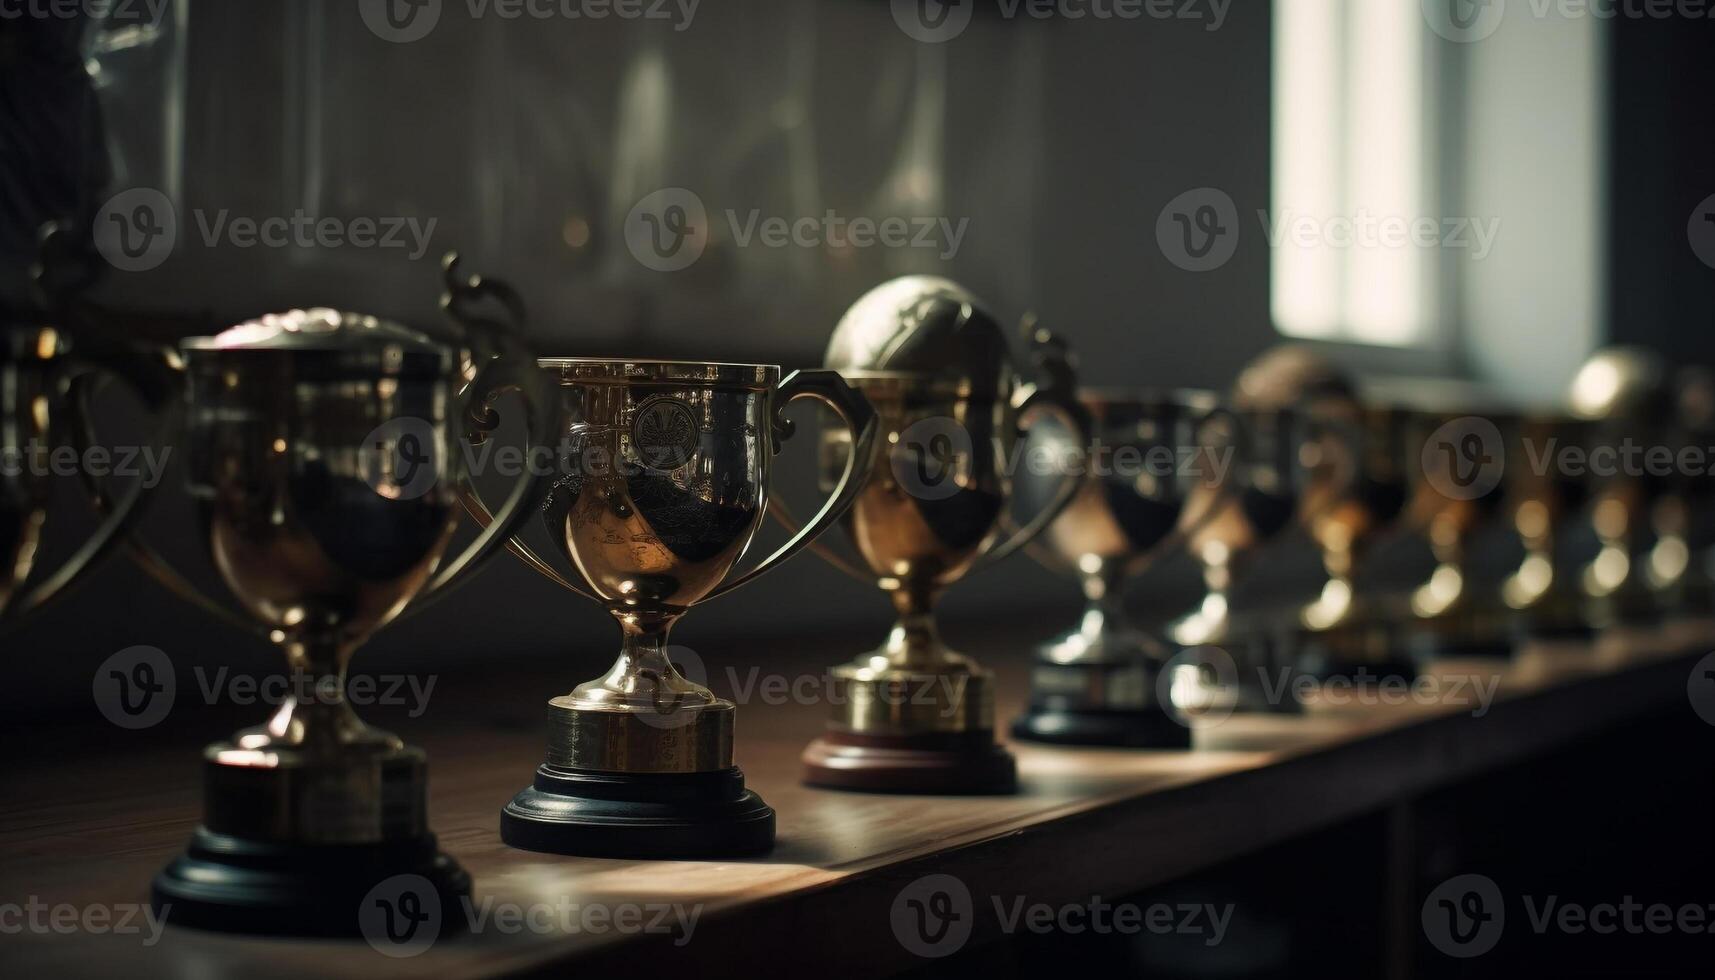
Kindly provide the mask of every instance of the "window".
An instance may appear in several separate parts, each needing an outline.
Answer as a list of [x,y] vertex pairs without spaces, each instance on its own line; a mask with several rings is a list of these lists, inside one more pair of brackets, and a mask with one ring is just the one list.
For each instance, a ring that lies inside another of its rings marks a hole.
[[1431,87],[1427,84],[1426,21],[1417,0],[1274,0],[1273,210],[1268,217],[1271,242],[1271,309],[1277,329],[1290,336],[1398,347],[1429,346],[1435,338],[1440,256],[1438,223],[1430,245],[1433,179],[1428,140]]

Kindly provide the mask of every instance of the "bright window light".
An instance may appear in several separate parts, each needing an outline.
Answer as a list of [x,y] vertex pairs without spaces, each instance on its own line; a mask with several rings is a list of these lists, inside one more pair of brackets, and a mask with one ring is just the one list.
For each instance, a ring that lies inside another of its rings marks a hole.
[[1272,313],[1278,329],[1286,335],[1394,346],[1423,344],[1433,312],[1429,290],[1437,249],[1414,242],[1409,230],[1428,220],[1425,134],[1424,21],[1418,0],[1274,0],[1273,160],[1271,225],[1277,238],[1272,249]]

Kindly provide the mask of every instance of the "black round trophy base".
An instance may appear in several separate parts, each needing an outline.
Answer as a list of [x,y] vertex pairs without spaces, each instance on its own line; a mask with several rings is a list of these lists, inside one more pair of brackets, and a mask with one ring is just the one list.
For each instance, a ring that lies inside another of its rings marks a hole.
[[1162,710],[1124,711],[1079,710],[1033,707],[1013,722],[1011,733],[1017,739],[1061,745],[1164,749],[1189,749],[1192,745],[1192,730]]
[[654,859],[731,857],[764,853],[775,844],[775,813],[757,794],[746,789],[740,768],[694,773],[620,773],[583,771],[544,765],[538,768],[533,785],[522,791],[501,810],[500,831],[502,842],[519,849],[568,855]]
[[1337,681],[1363,686],[1382,683],[1415,682],[1421,673],[1420,663],[1407,649],[1408,643],[1394,629],[1378,623],[1359,622],[1311,634],[1305,637],[1299,662],[1301,672],[1320,682]]
[[1017,791],[1016,763],[1011,753],[995,742],[992,730],[950,733],[888,734],[861,734],[831,729],[808,746],[803,754],[805,784],[818,787],[865,792],[923,795],[1006,795]]
[[1015,720],[1011,730],[1015,738],[1050,744],[1139,748],[1188,749],[1191,745],[1191,729],[1164,707],[1157,689],[1161,662],[1142,656],[1119,660],[1094,660],[1067,662],[1039,660],[1031,671],[1031,700],[1025,714]]
[[[306,936],[359,936],[361,907],[373,888],[396,875],[420,876],[438,894],[442,908],[453,908],[470,894],[470,876],[450,857],[438,851],[434,835],[396,843],[315,845],[256,841],[219,834],[199,826],[186,850],[153,879],[150,904],[169,924],[217,931]],[[443,922],[461,922],[459,916],[445,916]]]

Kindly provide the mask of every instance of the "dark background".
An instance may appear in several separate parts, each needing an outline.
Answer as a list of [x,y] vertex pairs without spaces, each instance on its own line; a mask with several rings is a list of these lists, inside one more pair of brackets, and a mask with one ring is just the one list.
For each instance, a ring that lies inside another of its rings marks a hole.
[[[1245,362],[1280,339],[1269,321],[1269,249],[1253,234],[1222,269],[1197,275],[1174,268],[1154,244],[1154,220],[1167,200],[1194,186],[1222,187],[1246,215],[1269,205],[1270,5],[1235,0],[1218,32],[1197,21],[1002,20],[985,4],[956,44],[913,43],[878,0],[703,2],[687,31],[656,23],[473,20],[453,2],[430,37],[407,45],[377,39],[347,3],[198,0],[168,43],[113,55],[99,100],[82,91],[65,24],[3,23],[5,281],[15,295],[37,222],[56,215],[88,215],[117,188],[158,186],[178,203],[180,245],[157,270],[109,274],[98,295],[115,305],[205,313],[216,324],[291,306],[334,305],[434,325],[438,253],[459,247],[474,266],[512,279],[531,304],[531,339],[543,354],[614,354],[815,365],[838,313],[873,283],[908,271],[946,274],[971,286],[1008,322],[1032,309],[1073,343],[1089,383],[1225,387]],[[1686,247],[1686,217],[1715,187],[1715,36],[1707,22],[1618,20],[1599,25],[1606,75],[1603,196],[1563,205],[1601,209],[1605,226],[1598,339],[1651,343],[1679,362],[1715,360],[1715,274]],[[158,646],[180,661],[273,670],[275,653],[206,620],[122,562],[108,563],[72,597],[4,641],[12,673],[0,710],[94,712],[86,693],[94,664],[134,643]],[[381,632],[359,659],[370,670],[530,658],[564,660],[567,686],[604,668],[617,636],[601,611],[501,557],[457,597]],[[922,212],[971,219],[962,249],[947,262],[925,252],[740,249],[718,239],[689,271],[656,273],[631,260],[616,229],[634,200],[658,186],[690,187],[711,207],[774,214],[897,214],[904,174]],[[732,652],[748,637],[789,636],[834,663],[878,642],[891,617],[886,599],[805,554],[784,571],[688,616],[675,640]],[[437,221],[429,252],[210,247],[197,238],[192,209],[265,217],[300,209],[326,216],[402,215]],[[1523,363],[1478,366],[1467,353],[1474,330],[1517,331],[1563,362],[1568,342],[1539,323],[1467,323],[1451,307],[1443,355],[1330,348],[1356,366],[1477,381],[1523,400],[1565,385]],[[1071,623],[1076,587],[1021,557],[958,585],[943,606],[955,644],[960,623],[1005,614],[1045,637]],[[176,472],[155,504],[147,533],[216,595]],[[1187,562],[1169,562],[1136,587],[1140,615],[1165,619],[1197,594]],[[810,438],[787,447],[781,490],[801,513],[811,508]],[[48,528],[55,542],[74,539],[82,519],[69,491]],[[109,404],[114,442],[138,422],[118,400]],[[1290,584],[1299,556],[1286,549],[1273,576]],[[1396,545],[1401,569],[1422,561],[1421,547]],[[587,244],[568,245],[567,221],[587,224]],[[521,692],[519,712],[533,712],[545,692]],[[1526,232],[1532,215],[1507,212],[1507,228]],[[1466,167],[1527,167],[1503,156]]]

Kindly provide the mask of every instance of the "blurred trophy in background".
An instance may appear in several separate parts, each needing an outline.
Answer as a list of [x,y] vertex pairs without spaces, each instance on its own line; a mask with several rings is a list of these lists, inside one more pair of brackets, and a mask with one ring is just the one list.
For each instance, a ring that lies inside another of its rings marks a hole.
[[[499,283],[460,278],[449,256],[445,305],[466,330],[451,343],[374,317],[317,308],[272,315],[181,344],[188,410],[184,434],[191,487],[213,562],[243,612],[206,598],[151,548],[134,539],[133,552],[147,569],[181,596],[279,646],[292,674],[291,692],[266,723],[208,747],[204,754],[204,814],[187,851],[155,878],[152,900],[178,924],[251,932],[317,934],[356,933],[362,902],[373,887],[396,874],[421,875],[446,903],[469,893],[469,877],[439,849],[427,823],[425,753],[358,719],[345,695],[346,669],[355,649],[412,603],[438,596],[500,548],[527,508],[535,477],[524,467],[496,521],[452,561],[442,562],[456,527],[460,485],[467,477],[460,441],[468,420],[477,440],[485,437],[484,406],[496,390],[540,393],[533,363],[509,328],[468,314],[475,303],[492,297],[517,310],[516,298]],[[530,410],[532,444],[545,443],[547,425]]]
[[1674,396],[1659,356],[1646,349],[1620,346],[1597,351],[1581,366],[1571,385],[1570,398],[1574,413],[1590,422],[1587,467],[1591,490],[1590,521],[1600,548],[1581,572],[1579,583],[1585,595],[1585,614],[1592,628],[1655,623],[1661,610],[1657,590],[1651,586],[1649,566],[1656,540],[1651,522],[1672,481],[1677,462],[1665,442],[1674,412]]
[[1576,532],[1589,501],[1589,487],[1583,468],[1566,465],[1567,458],[1579,458],[1588,448],[1590,423],[1567,415],[1530,410],[1516,420],[1516,441],[1508,446],[1504,485],[1504,509],[1524,551],[1519,565],[1501,582],[1501,600],[1514,613],[1514,643],[1586,639],[1593,633],[1584,613],[1584,595],[1578,584],[1579,564],[1575,559]]
[[[843,317],[829,345],[827,363],[866,395],[879,414],[882,434],[875,451],[859,459],[865,485],[843,523],[862,560],[862,569],[828,555],[838,566],[888,592],[899,615],[884,645],[833,671],[836,705],[825,733],[804,752],[805,778],[812,785],[845,789],[916,793],[1004,793],[1016,788],[1015,762],[995,741],[992,675],[968,657],[950,650],[938,636],[932,606],[942,591],[980,565],[994,562],[1029,542],[1070,502],[1080,482],[1069,474],[1048,505],[1003,539],[1002,527],[1013,500],[1009,464],[1023,424],[1044,412],[1056,413],[1078,447],[1088,444],[1087,426],[1064,350],[1046,331],[1032,330],[1031,343],[1042,383],[1021,382],[1010,356],[1004,331],[971,294],[952,282],[931,277],[907,277],[882,284],[858,300]],[[824,444],[825,466],[857,452],[836,432]]]
[[1299,645],[1299,665],[1315,676],[1348,676],[1371,680],[1395,676],[1416,677],[1416,666],[1393,648],[1392,614],[1381,597],[1360,595],[1357,574],[1371,546],[1394,525],[1406,506],[1409,465],[1406,460],[1406,410],[1370,404],[1360,398],[1355,382],[1332,363],[1302,346],[1286,345],[1264,354],[1240,375],[1237,406],[1291,407],[1303,414],[1306,435],[1299,452],[1307,472],[1298,510],[1299,522],[1319,548],[1326,577],[1317,598],[1298,611],[1295,640]]
[[1701,367],[1681,368],[1675,380],[1675,414],[1668,428],[1668,447],[1675,452],[1676,465],[1672,480],[1651,514],[1656,538],[1647,562],[1649,580],[1667,612],[1687,617],[1705,617],[1715,610],[1715,472],[1710,455],[1715,449],[1715,374]]
[[[1295,522],[1309,474],[1304,464],[1308,433],[1305,408],[1311,401],[1325,397],[1344,397],[1345,381],[1333,376],[1281,384],[1281,372],[1296,373],[1313,367],[1307,360],[1296,368],[1276,367],[1283,360],[1297,361],[1306,356],[1298,348],[1276,348],[1251,361],[1233,385],[1230,440],[1239,455],[1216,486],[1197,486],[1187,509],[1194,514],[1210,507],[1210,518],[1191,530],[1186,546],[1203,568],[1204,595],[1197,607],[1168,626],[1168,636],[1181,648],[1212,647],[1231,657],[1236,673],[1230,694],[1236,711],[1294,712],[1301,708],[1296,698],[1282,696],[1298,671],[1293,629],[1283,626],[1271,608],[1248,602],[1242,585],[1257,561]],[[1276,686],[1274,675],[1288,683]]]
[[37,262],[31,273],[35,302],[17,309],[0,309],[0,459],[0,630],[17,624],[77,583],[134,525],[153,486],[143,478],[134,479],[114,499],[103,501],[96,526],[50,570],[42,564],[55,473],[69,448],[79,450],[79,469],[89,478],[83,451],[93,448],[88,438],[93,397],[100,383],[110,377],[123,381],[142,404],[161,419],[154,441],[159,446],[177,415],[176,390],[168,362],[127,337],[124,315],[97,310],[82,298],[99,267],[87,242],[56,223],[42,229]]
[[1407,524],[1421,532],[1437,562],[1428,577],[1410,592],[1410,618],[1403,643],[1417,662],[1443,657],[1473,656],[1506,657],[1515,650],[1511,612],[1502,600],[1500,583],[1482,581],[1471,551],[1477,538],[1499,523],[1506,499],[1505,468],[1529,465],[1519,439],[1522,424],[1516,415],[1494,412],[1479,414],[1423,411],[1412,415],[1408,445],[1419,448],[1417,479],[1407,510]]
[[1206,592],[1195,608],[1169,625],[1168,636],[1180,648],[1210,647],[1224,652],[1234,663],[1232,706],[1236,711],[1296,712],[1301,706],[1295,698],[1279,696],[1292,686],[1275,684],[1275,676],[1290,682],[1297,672],[1290,635],[1266,606],[1249,602],[1242,587],[1256,560],[1293,525],[1305,474],[1301,461],[1304,432],[1301,415],[1294,407],[1260,403],[1238,391],[1229,419],[1236,425],[1232,444],[1238,448],[1237,459],[1226,468],[1218,486],[1197,486],[1186,509],[1194,514],[1209,506],[1210,518],[1189,530],[1188,549],[1202,567]]
[[[1182,391],[1156,394],[1086,390],[1079,397],[1090,416],[1092,442],[1087,453],[1061,428],[1041,423],[1031,428],[1028,448],[1080,469],[1082,483],[1072,502],[1031,549],[1050,567],[1079,577],[1087,604],[1078,627],[1042,646],[1032,670],[1030,707],[1012,726],[1014,737],[1051,743],[1183,748],[1191,745],[1191,729],[1160,680],[1169,655],[1164,643],[1131,625],[1123,607],[1126,583],[1180,544],[1226,502],[1216,494],[1196,494],[1198,486],[1220,487],[1237,445],[1231,416],[1210,417],[1217,407],[1213,393]],[[1042,481],[1018,476],[1020,498],[1043,507],[1059,487],[1058,473],[1047,473]],[[1214,426],[1225,431],[1210,439]]]
[[[607,673],[549,701],[550,733],[547,756],[531,783],[501,810],[501,838],[513,847],[556,853],[647,858],[717,857],[766,851],[774,844],[775,812],[745,784],[732,752],[736,706],[683,674],[668,645],[670,629],[692,606],[736,589],[791,557],[845,514],[863,485],[878,429],[869,404],[833,371],[799,371],[783,379],[774,365],[552,357],[540,363],[558,384],[563,413],[563,467],[540,510],[554,548],[574,572],[564,576],[516,537],[513,554],[568,590],[601,603],[616,620],[623,637],[618,659]],[[754,568],[728,580],[769,506],[771,462],[793,430],[782,411],[798,397],[820,400],[839,414],[855,449],[811,523]],[[479,521],[487,521],[486,511],[472,494],[466,502]]]

